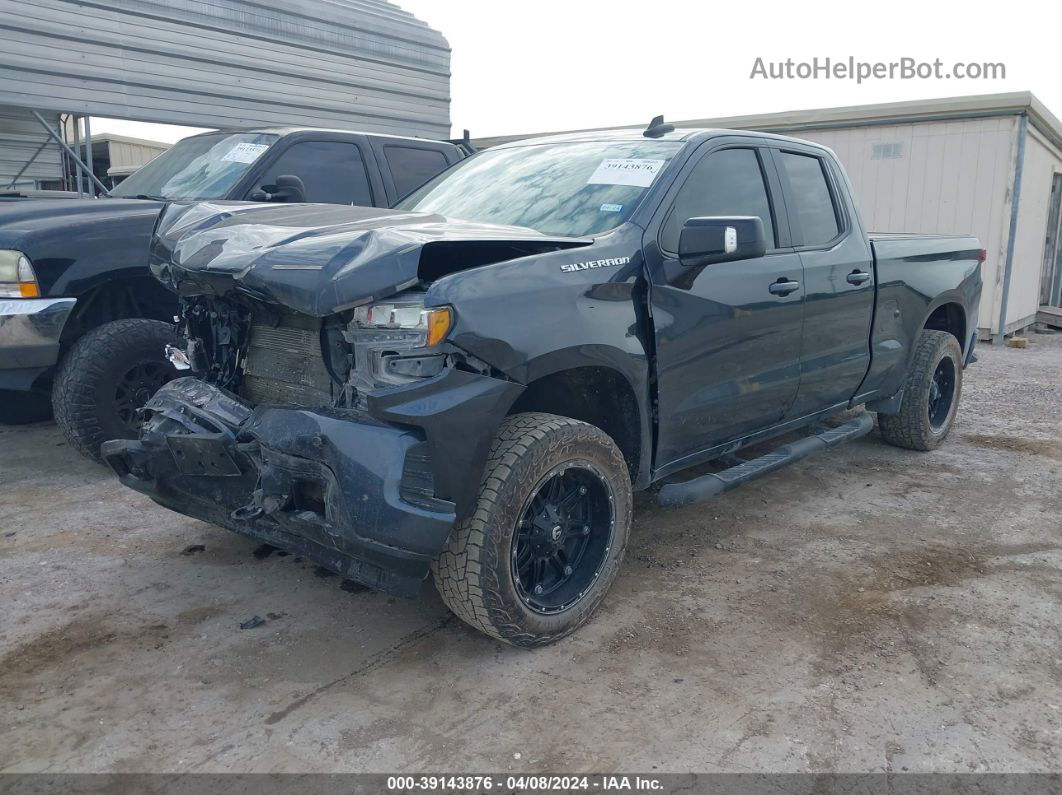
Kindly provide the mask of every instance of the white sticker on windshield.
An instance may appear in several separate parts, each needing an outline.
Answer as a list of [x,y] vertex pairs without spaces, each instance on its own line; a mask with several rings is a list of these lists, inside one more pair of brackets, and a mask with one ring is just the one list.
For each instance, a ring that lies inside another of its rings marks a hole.
[[611,213],[618,213],[622,211],[623,206],[622,204],[608,203],[604,203],[599,207],[600,212]]
[[232,147],[226,154],[222,156],[221,160],[246,164],[252,163],[268,148],[268,144],[258,144],[242,142]]
[[587,184],[601,184],[649,187],[656,175],[666,162],[662,159],[620,159],[603,159],[588,180]]

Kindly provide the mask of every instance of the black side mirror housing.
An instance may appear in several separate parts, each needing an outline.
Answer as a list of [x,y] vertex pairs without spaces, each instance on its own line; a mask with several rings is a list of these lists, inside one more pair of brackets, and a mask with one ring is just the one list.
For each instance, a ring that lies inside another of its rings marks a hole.
[[276,179],[276,184],[263,186],[251,192],[248,197],[251,201],[294,203],[301,203],[306,201],[306,190],[303,182],[297,175],[279,175]]
[[681,230],[679,242],[679,260],[683,265],[697,267],[713,264],[761,257],[765,255],[767,246],[762,218],[749,216],[731,217],[696,217],[688,219]]

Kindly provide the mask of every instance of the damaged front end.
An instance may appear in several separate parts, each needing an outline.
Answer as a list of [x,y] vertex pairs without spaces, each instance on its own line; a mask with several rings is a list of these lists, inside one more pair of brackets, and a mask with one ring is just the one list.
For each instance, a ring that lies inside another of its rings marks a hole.
[[187,346],[169,351],[171,360],[190,375],[168,383],[146,404],[140,439],[106,442],[101,453],[125,485],[147,494],[161,505],[300,554],[348,578],[378,589],[407,596],[415,594],[456,519],[470,512],[494,431],[523,388],[446,340],[455,318],[452,307],[425,305],[427,282],[400,265],[411,256],[408,239],[390,253],[400,282],[385,290],[377,280],[383,269],[380,240],[361,240],[371,251],[367,295],[352,301],[350,260],[358,258],[347,235],[343,286],[317,268],[271,267],[261,266],[271,249],[260,249],[251,267],[235,268],[223,263],[224,238],[212,222],[204,236],[183,248],[156,234],[153,269],[181,295],[181,325]]

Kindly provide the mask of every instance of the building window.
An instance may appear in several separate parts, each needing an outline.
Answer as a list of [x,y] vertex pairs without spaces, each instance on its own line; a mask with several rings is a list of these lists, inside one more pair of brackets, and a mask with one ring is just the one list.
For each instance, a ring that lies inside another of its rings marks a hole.
[[888,142],[886,143],[874,143],[872,150],[872,160],[899,159],[903,158],[903,146],[902,142]]

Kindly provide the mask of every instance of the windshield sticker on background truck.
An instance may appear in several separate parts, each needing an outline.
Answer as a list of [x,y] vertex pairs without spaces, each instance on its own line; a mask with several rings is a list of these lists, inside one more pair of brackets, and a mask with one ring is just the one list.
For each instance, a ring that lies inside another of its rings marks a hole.
[[246,164],[252,163],[268,148],[268,144],[257,144],[245,142],[241,142],[232,147],[226,154],[222,156],[221,160]]
[[630,262],[631,257],[618,257],[584,262],[567,264],[560,266],[560,270],[565,273],[572,273],[590,269],[610,267],[626,264]]
[[662,159],[606,158],[600,163],[588,180],[587,184],[623,185],[641,187],[649,187],[656,175],[666,162]]
[[623,205],[621,204],[609,203],[605,203],[600,206],[600,212],[613,213],[618,213],[622,211]]

